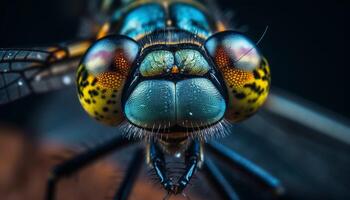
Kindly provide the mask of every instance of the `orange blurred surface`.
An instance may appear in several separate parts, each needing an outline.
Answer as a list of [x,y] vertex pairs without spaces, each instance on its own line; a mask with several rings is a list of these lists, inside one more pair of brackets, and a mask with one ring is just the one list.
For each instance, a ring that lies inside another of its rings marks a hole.
[[[44,193],[46,180],[50,170],[54,165],[63,161],[75,155],[75,151],[69,150],[61,145],[45,143],[34,143],[24,137],[20,130],[13,128],[0,126],[0,199],[5,200],[39,200],[44,199]],[[94,163],[71,177],[64,178],[58,183],[57,200],[77,200],[81,199],[88,200],[111,199],[117,190],[119,184],[122,180],[126,170],[121,168],[117,163],[107,159],[103,159]],[[153,183],[143,170],[139,177],[130,197],[130,199],[140,200],[155,199],[164,199],[165,193],[159,184]],[[187,199],[182,196],[174,196],[169,199],[176,200]],[[195,195],[189,193],[191,199],[196,200]]]

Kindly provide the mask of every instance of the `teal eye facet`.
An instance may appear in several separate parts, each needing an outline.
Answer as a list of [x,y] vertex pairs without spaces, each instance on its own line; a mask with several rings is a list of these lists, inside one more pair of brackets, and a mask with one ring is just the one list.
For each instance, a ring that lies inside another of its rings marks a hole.
[[211,81],[205,78],[192,78],[183,80],[176,83],[172,81],[164,80],[146,80],[139,83],[128,98],[125,105],[124,112],[127,119],[133,124],[145,128],[159,129],[160,128],[169,128],[178,125],[185,128],[194,128],[206,126],[214,124],[222,119],[225,113],[226,108],[226,104],[224,99],[220,93],[216,88]]
[[176,65],[180,68],[180,70],[187,74],[194,75],[202,75],[206,74],[209,70],[210,68],[208,63],[201,53],[195,50],[187,49],[185,50],[181,50],[176,52],[175,55],[175,61]]
[[142,62],[140,66],[140,71],[141,75],[147,77],[151,76],[155,76],[163,74],[171,69],[171,68],[174,64],[174,59],[173,54],[169,51],[159,50],[161,51],[155,51],[148,54]]
[[126,116],[129,121],[138,126],[146,128],[159,127],[164,128],[173,126],[176,122],[176,113],[175,108],[176,104],[175,99],[175,85],[172,81],[158,80],[148,80],[142,82],[137,86],[128,99],[125,105],[124,111]]
[[222,119],[225,113],[226,108],[226,104],[224,99],[220,93],[212,83],[212,82],[207,79],[203,78],[193,78],[181,81],[176,84],[176,108],[177,122],[180,126],[189,128],[205,126],[213,124],[217,122]]

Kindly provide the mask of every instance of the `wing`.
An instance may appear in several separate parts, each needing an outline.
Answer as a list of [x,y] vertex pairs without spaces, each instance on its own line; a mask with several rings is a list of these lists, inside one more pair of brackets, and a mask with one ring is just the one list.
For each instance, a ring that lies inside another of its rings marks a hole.
[[[264,108],[265,113],[270,116],[271,119],[284,119],[284,123],[278,122],[275,120],[273,121],[280,126],[286,125],[284,127],[285,131],[293,132],[288,128],[292,127],[299,126],[303,127],[311,132],[317,133],[317,135],[322,135],[328,138],[331,138],[346,144],[350,145],[350,121],[345,118],[305,100],[294,96],[282,90],[274,88],[270,94]],[[265,120],[269,117],[265,116]]]
[[329,199],[337,197],[341,199],[343,194],[347,194],[348,188],[346,186],[349,181],[349,169],[350,161],[349,157],[350,143],[350,121],[301,98],[273,88],[265,105],[258,113],[247,120],[232,127],[232,134],[227,138],[220,140],[226,145],[246,156],[251,160],[257,163],[266,170],[280,179],[287,192],[282,198],[293,198],[297,197],[314,196],[315,192],[322,191],[322,195]]
[[0,49],[0,105],[10,102],[33,93],[39,93],[53,90],[61,88],[64,86],[74,84],[74,74],[81,57],[90,45],[92,40],[81,40],[79,41],[71,42],[49,47],[32,48],[28,49],[23,48],[19,49]]

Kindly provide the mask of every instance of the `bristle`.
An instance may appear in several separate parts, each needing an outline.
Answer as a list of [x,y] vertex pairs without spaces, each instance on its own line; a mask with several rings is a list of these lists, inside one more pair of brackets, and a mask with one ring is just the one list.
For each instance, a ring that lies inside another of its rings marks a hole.
[[195,33],[188,32],[183,30],[171,29],[159,29],[161,30],[151,31],[146,33],[143,37],[138,40],[139,43],[142,47],[142,49],[148,48],[148,47],[161,44],[162,45],[170,45],[189,44],[193,44],[198,46],[202,46],[204,44],[205,38],[202,37]]
[[[191,132],[186,128],[186,136],[193,139],[198,139],[204,141],[214,138],[215,139],[224,137],[230,133],[231,123],[224,119],[213,125],[206,125],[203,123],[191,124]],[[126,121],[119,126],[119,130],[121,131],[123,135],[129,139],[136,139],[149,141],[157,139],[163,139],[163,137],[169,137],[170,130],[164,126],[163,128],[159,125],[160,126],[153,125],[151,130],[143,129],[145,128],[138,127]]]

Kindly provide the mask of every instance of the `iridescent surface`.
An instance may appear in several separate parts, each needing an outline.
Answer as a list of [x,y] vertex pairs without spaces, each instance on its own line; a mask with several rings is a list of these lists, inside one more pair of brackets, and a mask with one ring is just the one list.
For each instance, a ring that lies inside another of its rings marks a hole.
[[187,50],[181,50],[176,52],[175,55],[175,60],[176,64],[181,70],[182,71],[189,73],[187,74],[196,75],[203,75],[208,72],[210,68],[208,63],[205,59],[198,51],[189,49],[185,49]]
[[124,111],[127,118],[129,120],[136,125],[149,128],[162,126],[168,127],[173,126],[176,122],[176,115],[175,106],[176,102],[175,97],[175,85],[173,82],[160,80],[151,80],[149,81],[144,81],[139,84],[132,93],[129,98],[125,105],[125,109]]
[[146,33],[157,29],[161,29],[165,28],[165,13],[163,9],[160,5],[156,4],[147,4],[133,10],[129,13],[128,14],[124,20],[122,28],[120,32],[122,35],[126,35],[130,37],[135,38],[142,36]]
[[108,70],[108,68],[113,61],[114,58],[115,44],[109,40],[103,40],[99,42],[94,46],[94,47],[89,50],[85,58],[86,67],[88,71],[96,76],[97,75],[103,72]]
[[181,81],[176,84],[176,107],[177,121],[180,125],[184,127],[195,128],[203,126],[212,124],[220,120],[224,115],[226,109],[226,105],[224,100],[219,91],[215,87],[208,79],[200,78],[194,78]]
[[147,128],[165,128],[173,126],[176,124],[183,127],[194,128],[212,124],[220,120],[223,116],[225,112],[226,106],[225,102],[219,91],[215,87],[208,79],[202,78],[194,78],[176,82],[178,83],[162,80],[150,80],[141,82],[132,93],[126,103],[124,112],[129,121],[139,126]]
[[92,74],[96,76],[103,72],[108,71],[111,66],[115,64],[116,55],[116,51],[118,50],[122,51],[124,55],[128,61],[133,61],[136,57],[139,51],[139,47],[137,43],[130,39],[126,37],[122,37],[118,36],[119,37],[110,37],[100,40],[93,45],[88,51],[83,61],[85,65],[87,70]]
[[243,35],[236,32],[230,31],[225,31],[227,32],[222,32],[214,35],[208,39],[205,46],[209,54],[213,57],[215,57],[216,50],[219,48],[223,48],[223,49],[232,62],[236,68],[248,71],[254,70],[260,63],[261,57],[254,43],[247,38]]
[[271,76],[270,75],[270,69],[267,60],[261,58],[254,44],[241,34],[233,31],[228,31],[224,32],[218,33],[209,38],[205,45],[207,51],[211,57],[217,68],[220,71],[228,93],[228,109],[224,117],[232,122],[238,122],[248,118],[254,114],[264,103],[267,98],[269,92]]
[[181,29],[186,30],[195,34],[199,35],[203,37],[209,37],[211,33],[207,18],[206,17],[199,9],[187,4],[181,3],[176,3],[172,5],[171,4],[170,10],[171,16],[175,21],[176,26]]
[[76,77],[77,83],[77,89],[80,103],[84,109],[90,116],[104,124],[115,126],[125,119],[122,111],[122,107],[121,100],[123,88],[132,65],[139,51],[139,47],[137,43],[128,37],[122,36],[111,36],[95,42],[89,50],[78,68]]
[[191,49],[183,49],[185,50],[180,50],[174,53],[169,51],[161,50],[152,52],[145,56],[144,60],[142,61],[139,69],[142,76],[148,77],[152,76],[163,75],[161,74],[171,73],[171,68],[175,65],[179,69],[179,73],[184,74],[192,75],[196,75],[200,76],[206,74],[210,70],[210,66],[206,60],[199,51]]
[[153,76],[160,75],[168,70],[173,66],[174,62],[174,57],[172,53],[173,52],[167,51],[162,50],[160,51],[155,51],[148,54],[143,61],[140,66],[140,71],[143,76]]

